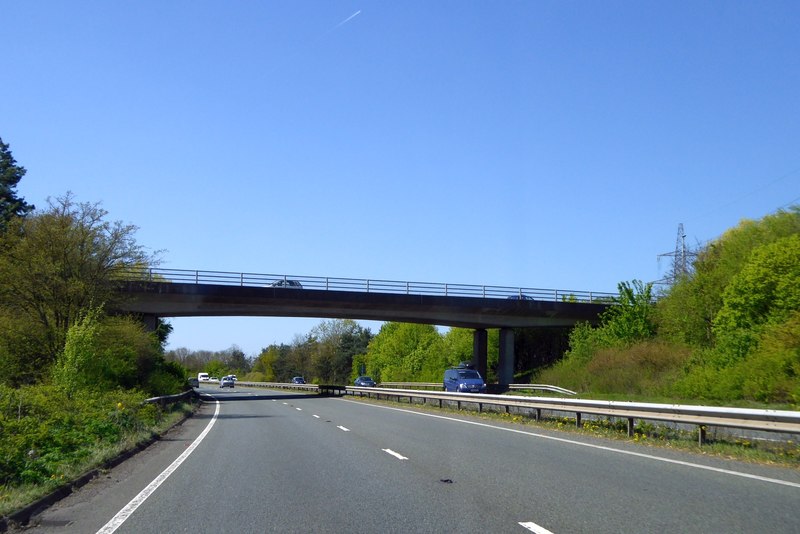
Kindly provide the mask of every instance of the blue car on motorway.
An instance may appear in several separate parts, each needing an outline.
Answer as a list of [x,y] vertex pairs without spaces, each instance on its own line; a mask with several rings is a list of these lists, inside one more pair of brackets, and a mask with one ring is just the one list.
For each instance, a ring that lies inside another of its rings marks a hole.
[[375,381],[371,377],[367,376],[360,376],[354,381],[354,385],[358,387],[375,387],[376,385]]
[[445,391],[451,392],[468,393],[486,393],[486,383],[477,370],[464,366],[457,367],[445,370],[443,383]]

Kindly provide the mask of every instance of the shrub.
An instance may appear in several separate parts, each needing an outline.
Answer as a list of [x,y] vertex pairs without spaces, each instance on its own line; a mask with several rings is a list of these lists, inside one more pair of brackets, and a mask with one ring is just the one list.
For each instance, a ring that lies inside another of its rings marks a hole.
[[25,483],[41,483],[54,478],[58,479],[68,469],[88,456],[93,447],[114,444],[135,432],[142,430],[160,417],[157,406],[140,406],[146,395],[135,391],[113,391],[101,393],[78,389],[69,396],[62,388],[48,385],[36,385],[16,389],[0,386],[0,447],[0,485],[17,485]]

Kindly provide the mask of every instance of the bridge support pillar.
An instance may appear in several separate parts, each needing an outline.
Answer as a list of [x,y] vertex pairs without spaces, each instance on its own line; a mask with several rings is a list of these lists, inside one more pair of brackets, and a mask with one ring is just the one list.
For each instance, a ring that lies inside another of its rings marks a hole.
[[499,357],[497,371],[497,376],[499,385],[506,386],[513,383],[514,361],[514,333],[513,329],[507,328],[501,328],[499,332]]
[[472,363],[475,368],[481,375],[486,380],[487,373],[488,335],[486,329],[476,329],[473,333],[473,354]]
[[155,332],[158,326],[158,316],[153,314],[144,314],[140,317],[148,332]]

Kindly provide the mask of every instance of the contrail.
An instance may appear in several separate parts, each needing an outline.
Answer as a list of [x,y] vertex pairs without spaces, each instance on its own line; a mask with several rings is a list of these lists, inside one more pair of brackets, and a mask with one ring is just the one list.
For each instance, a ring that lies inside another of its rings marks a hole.
[[350,16],[335,26],[334,29],[335,29],[342,26],[361,13],[361,10],[358,10]]

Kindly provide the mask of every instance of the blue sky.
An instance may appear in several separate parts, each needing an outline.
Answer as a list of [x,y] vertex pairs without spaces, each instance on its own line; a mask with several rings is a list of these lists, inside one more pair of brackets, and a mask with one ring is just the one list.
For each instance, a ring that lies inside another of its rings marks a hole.
[[[707,242],[745,218],[757,219],[800,201],[800,2],[788,2],[360,1],[252,2],[164,1],[2,1],[3,81],[0,85],[0,136],[26,171],[17,193],[38,207],[70,190],[78,201],[100,202],[110,219],[137,225],[136,241],[161,255],[163,268],[517,286],[614,292],[619,281],[660,279],[670,264],[657,256],[674,250],[678,225],[684,224],[689,245]],[[316,319],[266,318],[174,318],[170,348],[221,350],[237,344],[250,356],[272,343],[288,343],[320,322]]]

